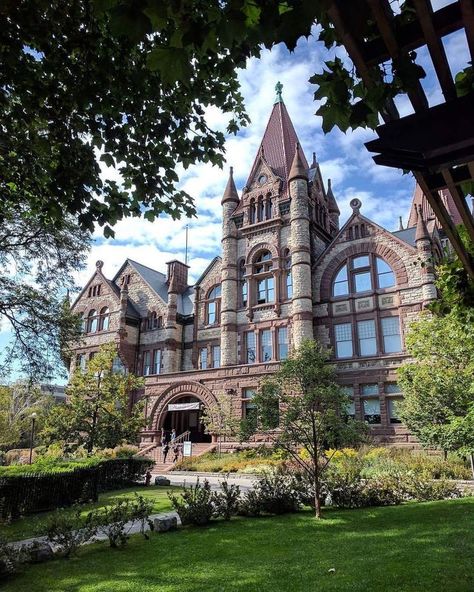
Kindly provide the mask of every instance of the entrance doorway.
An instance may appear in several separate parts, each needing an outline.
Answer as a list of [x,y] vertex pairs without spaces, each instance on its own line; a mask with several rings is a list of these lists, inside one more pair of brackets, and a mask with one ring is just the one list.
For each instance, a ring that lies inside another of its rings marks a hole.
[[188,395],[175,400],[167,406],[165,418],[163,424],[163,428],[168,434],[175,428],[177,436],[186,431],[190,430],[190,440],[195,443],[212,442],[211,436],[205,433],[205,429],[202,420],[202,403],[198,398]]

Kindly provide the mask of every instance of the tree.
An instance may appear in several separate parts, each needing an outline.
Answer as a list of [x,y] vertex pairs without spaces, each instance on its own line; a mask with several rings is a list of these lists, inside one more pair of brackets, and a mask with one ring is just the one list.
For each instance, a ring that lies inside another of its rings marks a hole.
[[143,385],[142,379],[129,374],[118,373],[114,366],[114,361],[117,357],[117,351],[114,344],[107,344],[90,360],[84,372],[80,368],[75,371],[67,388],[67,404],[55,409],[47,418],[45,427],[41,435],[48,444],[59,441],[84,447],[91,454],[94,448],[113,448],[124,441],[137,442],[139,430],[144,426],[143,403],[130,404],[130,395]]
[[468,321],[455,310],[443,316],[437,316],[426,313],[418,320],[411,323],[406,339],[406,349],[412,360],[403,364],[398,371],[399,382],[404,395],[400,416],[408,428],[424,446],[433,447],[446,451],[455,451],[472,457],[474,453],[474,323]]
[[32,414],[36,412],[36,425],[41,427],[45,416],[53,403],[52,397],[47,395],[37,386],[23,380],[24,381],[17,381],[11,385],[7,386],[0,386],[0,447],[4,449],[8,449],[16,447],[24,447],[30,444],[28,440],[31,429]]
[[83,266],[90,241],[89,234],[82,231],[66,216],[60,228],[29,215],[25,207],[19,205],[9,210],[0,227],[0,267],[3,271],[0,275],[0,324],[12,333],[12,340],[0,357],[0,374],[8,374],[14,367],[38,381],[42,378],[57,375],[61,368],[60,348],[78,336],[79,332],[78,320],[63,303],[68,289],[74,289],[73,274]]
[[221,444],[222,438],[233,438],[238,437],[240,430],[240,421],[234,412],[233,406],[232,397],[224,392],[215,394],[216,402],[207,406],[203,410],[202,421],[208,434],[212,434],[218,436],[219,454],[221,450]]
[[329,352],[316,342],[308,340],[281,365],[278,372],[263,383],[253,400],[257,410],[257,424],[255,430],[267,432],[278,447],[286,451],[308,478],[314,489],[315,514],[317,518],[321,518],[321,505],[322,477],[335,452],[327,453],[329,449],[335,450],[350,444],[355,444],[361,440],[366,430],[365,425],[348,417],[346,411],[350,399],[336,381],[335,367],[328,363]]
[[[150,221],[163,212],[176,218],[195,213],[192,197],[178,190],[178,170],[196,162],[208,162],[223,166],[224,135],[208,127],[204,108],[212,106],[231,116],[227,131],[231,134],[247,122],[237,78],[237,68],[244,68],[248,57],[259,56],[262,48],[282,42],[292,51],[300,37],[312,35],[328,48],[343,43],[328,16],[325,0],[185,0],[181,2],[121,0],[35,0],[5,0],[0,12],[0,191],[2,198],[0,212],[23,202],[33,217],[61,226],[64,212],[73,215],[82,227],[92,230],[95,222],[104,227],[105,236],[113,235],[112,226],[123,217],[144,215]],[[391,78],[381,68],[375,67],[378,83],[367,89],[353,68],[338,58],[326,61],[324,70],[310,80],[319,87],[315,98],[327,100],[319,110],[325,132],[336,125],[343,130],[364,126],[375,127],[387,100],[425,76],[423,70],[414,63],[414,53],[395,62]],[[361,36],[370,37],[374,26],[368,3],[356,0],[351,3]],[[393,20],[393,26],[416,17],[407,2]],[[97,158],[107,167],[117,166],[123,182],[117,183],[112,174],[100,170]]]

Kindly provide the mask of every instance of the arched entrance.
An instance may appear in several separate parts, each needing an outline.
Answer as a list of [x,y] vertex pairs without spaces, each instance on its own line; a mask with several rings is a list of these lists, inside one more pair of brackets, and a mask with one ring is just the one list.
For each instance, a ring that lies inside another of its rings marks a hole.
[[169,434],[174,427],[178,436],[186,431],[190,431],[190,440],[195,443],[211,442],[212,439],[210,435],[205,433],[205,428],[202,419],[203,403],[196,397],[192,395],[184,395],[167,404],[164,417],[162,424],[162,428]]

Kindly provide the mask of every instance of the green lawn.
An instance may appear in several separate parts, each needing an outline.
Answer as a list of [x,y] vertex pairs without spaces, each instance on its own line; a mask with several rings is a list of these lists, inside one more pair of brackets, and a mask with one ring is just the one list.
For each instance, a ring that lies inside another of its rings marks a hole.
[[81,549],[79,556],[69,560],[59,560],[26,568],[25,573],[5,585],[5,592],[196,592],[467,592],[474,591],[474,499],[459,500],[347,511],[326,511],[326,519],[318,522],[308,513],[261,519],[239,519],[201,529],[191,528],[181,531],[153,536],[148,542],[135,535],[126,548],[111,551],[104,543]]
[[[153,513],[168,511],[172,508],[167,493],[171,491],[179,490],[179,488],[173,487],[151,486],[147,487],[138,485],[134,487],[112,491],[100,494],[98,502],[81,506],[84,514],[93,509],[104,506],[111,503],[114,499],[125,497],[133,497],[134,492],[153,500]],[[43,533],[44,526],[51,512],[45,512],[37,514],[26,516],[8,525],[0,525],[0,532],[10,541],[26,539]]]

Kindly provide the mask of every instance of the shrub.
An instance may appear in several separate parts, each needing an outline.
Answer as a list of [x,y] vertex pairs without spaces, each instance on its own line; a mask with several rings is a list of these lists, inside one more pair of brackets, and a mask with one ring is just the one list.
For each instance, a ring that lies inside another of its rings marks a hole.
[[153,511],[153,502],[135,493],[134,498],[132,505],[132,521],[140,523],[140,532],[145,539],[149,538],[146,532],[146,525],[148,524],[150,531],[154,529],[153,521],[149,519]]
[[96,532],[96,527],[92,522],[90,512],[84,519],[81,515],[81,509],[77,505],[72,512],[66,512],[61,509],[56,511],[48,520],[45,527],[46,538],[64,557],[68,558],[75,553],[78,547],[92,539]]
[[239,506],[240,494],[240,487],[234,484],[230,484],[226,481],[222,481],[220,484],[220,492],[216,492],[214,495],[214,503],[215,509],[214,514],[217,516],[222,516],[226,520],[230,520],[231,516],[237,514]]
[[454,483],[450,483],[444,480],[426,480],[418,478],[415,476],[410,476],[404,485],[406,494],[408,498],[418,501],[433,501],[447,499],[453,499],[462,497],[462,494]]
[[73,504],[96,500],[100,492],[125,486],[143,479],[145,473],[154,462],[148,459],[130,458],[105,460],[96,456],[83,460],[74,460],[60,461],[43,458],[30,466],[22,466],[0,467],[0,520],[12,520],[26,514],[69,506]]
[[91,513],[91,521],[94,525],[98,533],[105,535],[108,538],[110,546],[114,548],[125,545],[128,539],[128,535],[131,525],[126,529],[126,525],[132,520],[133,512],[131,499],[117,499],[113,504],[101,508]]
[[183,525],[192,524],[201,526],[208,524],[215,513],[214,496],[208,481],[206,479],[202,485],[198,479],[195,485],[188,486],[179,496],[169,493],[168,495],[173,507],[178,514]]
[[301,497],[294,478],[291,474],[281,471],[274,471],[263,476],[256,484],[252,491],[247,492],[241,504],[240,511],[241,514],[251,516],[257,516],[261,514],[280,514],[297,512],[301,506],[300,501]]

